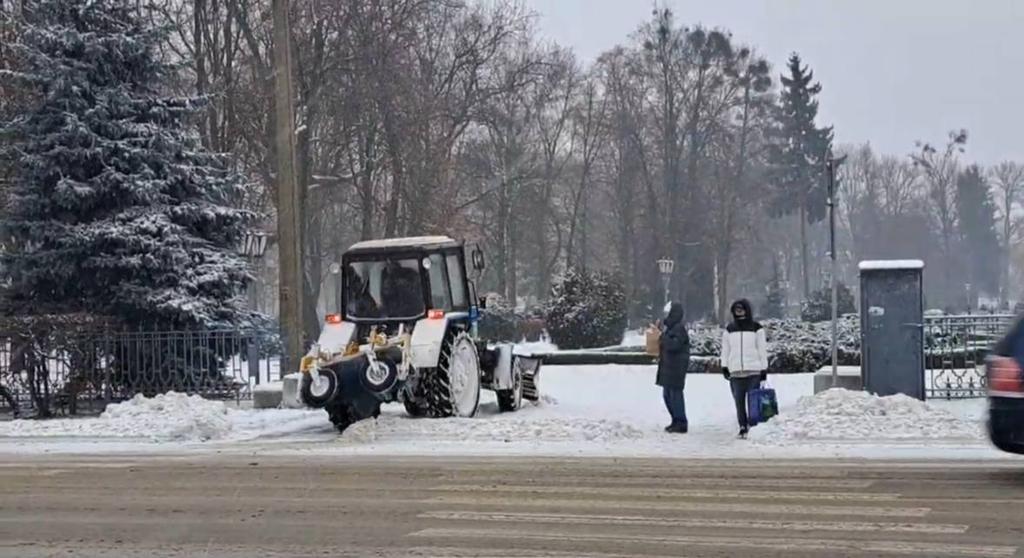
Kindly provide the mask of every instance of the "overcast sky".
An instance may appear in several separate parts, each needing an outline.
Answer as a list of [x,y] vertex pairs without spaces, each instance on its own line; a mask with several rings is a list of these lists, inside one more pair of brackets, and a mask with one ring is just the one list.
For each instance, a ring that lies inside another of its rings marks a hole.
[[[679,22],[729,29],[736,40],[752,45],[773,64],[776,78],[790,52],[799,52],[822,84],[820,119],[835,126],[838,143],[870,141],[879,151],[902,155],[912,152],[916,139],[942,143],[948,130],[963,127],[969,130],[967,158],[986,165],[1007,159],[1024,160],[1024,0],[667,0]],[[570,46],[588,63],[604,51],[628,40],[628,35],[650,16],[654,3],[648,0],[524,0],[527,6],[539,13],[541,33],[562,45]]]

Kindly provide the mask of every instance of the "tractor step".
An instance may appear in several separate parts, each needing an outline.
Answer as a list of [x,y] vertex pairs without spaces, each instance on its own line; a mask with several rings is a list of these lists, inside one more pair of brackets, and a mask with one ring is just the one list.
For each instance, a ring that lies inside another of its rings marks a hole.
[[522,370],[522,398],[533,402],[539,401],[539,392],[537,382],[541,363],[540,359],[521,357],[517,357],[517,366]]

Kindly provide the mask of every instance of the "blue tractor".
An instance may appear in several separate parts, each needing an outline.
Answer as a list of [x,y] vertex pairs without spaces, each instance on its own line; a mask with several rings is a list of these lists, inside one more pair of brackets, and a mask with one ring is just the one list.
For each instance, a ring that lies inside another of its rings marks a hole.
[[[365,241],[355,244],[343,255],[341,308],[338,313],[329,315],[317,343],[302,360],[300,394],[305,405],[326,410],[332,423],[340,432],[358,420],[379,416],[382,403],[402,402],[409,415],[431,417],[472,417],[477,413],[482,389],[495,390],[500,411],[517,411],[524,399],[536,401],[540,358],[516,353],[513,344],[491,344],[480,341],[476,333],[483,301],[477,301],[474,281],[469,279],[464,245],[448,237],[438,236]],[[483,254],[476,249],[472,255],[472,270],[478,279],[484,268]]]

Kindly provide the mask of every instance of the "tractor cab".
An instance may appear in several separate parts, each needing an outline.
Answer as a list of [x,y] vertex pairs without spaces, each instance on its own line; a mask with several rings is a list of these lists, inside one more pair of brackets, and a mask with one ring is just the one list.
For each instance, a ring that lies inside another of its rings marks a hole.
[[343,283],[342,308],[338,310],[342,320],[356,324],[382,326],[390,330],[401,324],[411,325],[425,318],[438,318],[452,313],[464,315],[469,320],[475,319],[478,310],[474,300],[474,285],[468,280],[463,245],[449,237],[419,237],[361,242],[354,245],[343,256],[342,279]]

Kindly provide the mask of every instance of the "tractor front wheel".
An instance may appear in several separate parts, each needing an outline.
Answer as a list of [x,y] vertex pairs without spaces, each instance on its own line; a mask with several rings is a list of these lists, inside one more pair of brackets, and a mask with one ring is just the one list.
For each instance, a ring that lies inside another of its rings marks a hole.
[[479,358],[475,344],[466,333],[456,333],[443,345],[437,368],[423,370],[423,391],[424,395],[423,408],[430,417],[471,417],[475,415],[479,406],[481,386]]
[[313,408],[323,408],[333,399],[337,391],[338,383],[338,378],[334,370],[326,368],[318,371],[316,380],[310,373],[303,373],[300,383],[300,395],[303,402],[307,405]]

